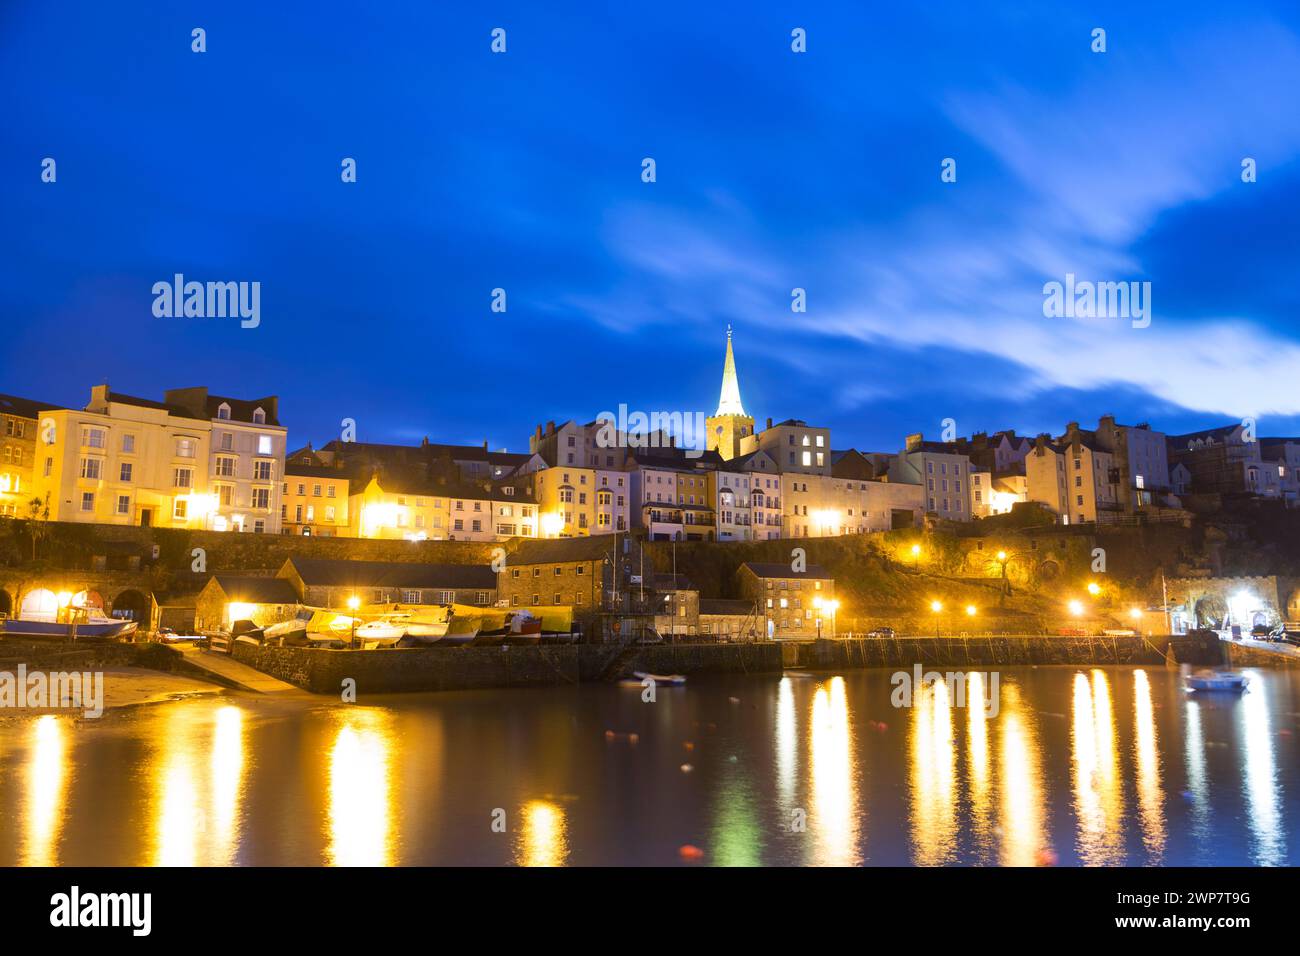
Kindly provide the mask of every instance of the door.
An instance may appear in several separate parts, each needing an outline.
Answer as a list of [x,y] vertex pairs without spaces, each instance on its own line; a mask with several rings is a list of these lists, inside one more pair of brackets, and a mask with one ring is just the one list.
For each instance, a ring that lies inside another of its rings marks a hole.
[[140,514],[140,525],[143,527],[147,527],[151,526],[152,520],[152,509],[142,508]]

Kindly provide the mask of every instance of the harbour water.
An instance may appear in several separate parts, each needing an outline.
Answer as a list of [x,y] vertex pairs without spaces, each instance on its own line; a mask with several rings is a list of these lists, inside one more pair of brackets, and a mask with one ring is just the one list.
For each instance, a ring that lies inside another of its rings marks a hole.
[[1001,670],[996,708],[976,705],[977,680],[964,707],[942,686],[919,693],[910,708],[894,708],[889,670],[791,676],[692,678],[684,688],[658,688],[651,703],[639,688],[602,685],[363,698],[358,705],[234,695],[188,699],[109,713],[97,721],[54,716],[0,718],[1,865],[166,865],[673,865],[1279,865],[1300,863],[1300,672],[1255,670],[1245,695],[1188,696],[1176,668],[1042,667]]

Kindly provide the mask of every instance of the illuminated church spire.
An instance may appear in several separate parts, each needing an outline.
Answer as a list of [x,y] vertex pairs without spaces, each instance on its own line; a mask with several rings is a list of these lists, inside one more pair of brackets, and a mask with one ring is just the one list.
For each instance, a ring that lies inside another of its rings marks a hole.
[[719,405],[714,417],[731,416],[737,416],[746,417],[741,401],[732,345],[732,335],[731,326],[727,327],[727,345]]

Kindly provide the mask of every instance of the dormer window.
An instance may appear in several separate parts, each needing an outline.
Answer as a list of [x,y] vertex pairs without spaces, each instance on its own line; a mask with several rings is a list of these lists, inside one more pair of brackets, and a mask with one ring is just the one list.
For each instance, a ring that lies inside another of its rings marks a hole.
[[231,408],[227,403],[223,403],[218,407],[217,414],[217,418],[220,420],[230,420],[231,416]]
[[259,407],[253,413],[252,419],[254,424],[264,424],[266,420],[266,415],[264,410]]

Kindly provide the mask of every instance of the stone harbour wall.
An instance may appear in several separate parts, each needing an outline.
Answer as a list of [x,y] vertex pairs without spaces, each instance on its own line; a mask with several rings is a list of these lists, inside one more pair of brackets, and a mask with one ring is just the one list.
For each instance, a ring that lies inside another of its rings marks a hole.
[[1057,636],[911,637],[822,640],[800,645],[794,666],[816,669],[851,667],[910,667],[915,664],[939,667],[1045,665],[1109,665],[1183,663],[1208,664],[1219,662],[1218,638],[1211,633],[1207,636],[1195,634],[1184,636],[1121,636],[1067,637]]

